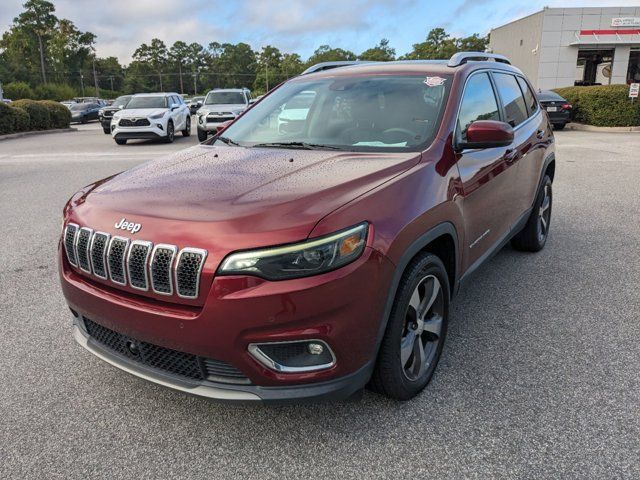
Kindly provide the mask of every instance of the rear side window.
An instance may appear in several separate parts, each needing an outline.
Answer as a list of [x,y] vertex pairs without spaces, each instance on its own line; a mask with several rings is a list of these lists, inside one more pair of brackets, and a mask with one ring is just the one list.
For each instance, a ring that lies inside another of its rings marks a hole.
[[458,118],[458,140],[465,142],[467,140],[466,133],[471,123],[478,120],[500,120],[498,106],[490,79],[487,73],[476,74],[469,78],[466,84]]
[[537,102],[536,98],[526,81],[522,77],[517,77],[517,80],[520,86],[524,96],[530,115],[537,110]]
[[528,113],[524,98],[521,91],[515,76],[509,74],[499,73],[494,73],[495,82],[505,110],[506,120],[512,127],[516,127],[528,118]]

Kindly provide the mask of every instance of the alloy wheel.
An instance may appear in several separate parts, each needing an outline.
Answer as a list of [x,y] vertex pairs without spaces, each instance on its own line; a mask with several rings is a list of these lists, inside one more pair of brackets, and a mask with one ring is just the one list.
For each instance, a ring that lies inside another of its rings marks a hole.
[[435,360],[441,339],[444,314],[444,295],[440,281],[433,275],[427,275],[419,281],[413,292],[405,314],[405,324],[401,340],[400,356],[404,375],[408,380],[415,381],[421,378]]
[[544,195],[538,214],[538,239],[541,243],[544,241],[548,233],[551,212],[550,208],[551,204],[551,193],[549,185],[544,185]]

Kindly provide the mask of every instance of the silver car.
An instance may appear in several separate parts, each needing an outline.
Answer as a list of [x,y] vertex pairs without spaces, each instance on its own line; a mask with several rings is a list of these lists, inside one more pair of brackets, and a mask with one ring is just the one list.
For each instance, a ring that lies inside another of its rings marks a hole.
[[197,112],[197,122],[198,140],[201,142],[207,139],[208,133],[215,133],[218,126],[225,122],[233,120],[247,108],[252,101],[251,92],[245,88],[239,89],[215,89],[208,92],[201,107]]

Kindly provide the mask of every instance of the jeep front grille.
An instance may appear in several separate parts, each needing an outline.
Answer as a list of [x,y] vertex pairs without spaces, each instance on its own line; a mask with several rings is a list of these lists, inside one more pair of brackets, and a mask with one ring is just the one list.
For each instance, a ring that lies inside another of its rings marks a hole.
[[158,244],[154,247],[152,242],[140,240],[131,241],[127,238],[94,231],[87,227],[80,228],[77,224],[69,223],[64,230],[63,245],[69,264],[80,269],[85,273],[113,283],[143,291],[151,290],[157,294],[170,296],[176,294],[181,298],[190,299],[198,299],[201,274],[207,255],[207,250],[186,247],[179,251],[175,245]]
[[174,375],[200,381],[207,380],[228,383],[250,384],[249,379],[240,371],[231,365],[224,362],[170,349],[149,343],[137,340],[107,328],[83,316],[84,324],[87,332],[92,339],[108,350],[139,364]]

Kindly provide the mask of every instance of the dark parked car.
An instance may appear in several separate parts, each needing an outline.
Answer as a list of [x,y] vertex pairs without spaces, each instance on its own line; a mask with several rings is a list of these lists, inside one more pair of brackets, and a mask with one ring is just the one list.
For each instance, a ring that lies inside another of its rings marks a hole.
[[72,116],[71,123],[86,123],[91,120],[95,120],[98,119],[98,114],[100,109],[100,105],[96,103],[78,103],[72,104],[69,107]]
[[132,95],[124,95],[116,98],[110,106],[104,107],[99,110],[99,119],[103,128],[104,134],[109,134],[111,121],[114,113],[124,108],[132,97]]
[[[73,334],[78,343],[101,359],[135,375],[181,391],[221,400],[287,402],[352,397],[366,385],[392,398],[406,400],[418,394],[430,381],[444,347],[452,298],[473,273],[510,240],[515,249],[536,253],[546,245],[550,227],[555,159],[553,130],[526,77],[503,56],[474,52],[456,54],[448,61],[404,61],[340,67],[289,79],[202,144],[90,184],[74,194],[64,207],[64,230],[57,250],[62,290],[73,315]],[[306,113],[296,112],[299,128],[281,130],[278,118],[284,107],[315,93]]]
[[538,98],[542,107],[546,110],[553,127],[558,130],[562,130],[566,124],[571,122],[572,118],[572,105],[564,98],[555,92],[547,90],[543,90],[538,93]]
[[187,103],[189,107],[191,115],[194,115],[202,105],[205,97],[203,96],[197,96],[192,98],[187,102]]

